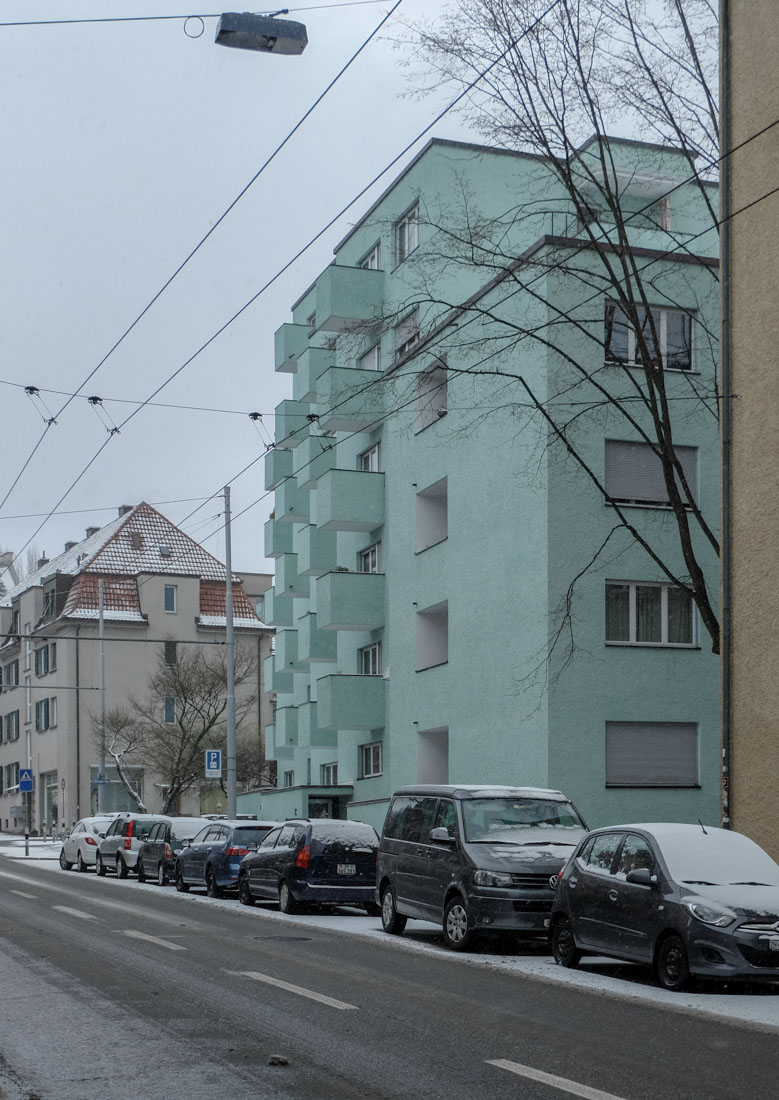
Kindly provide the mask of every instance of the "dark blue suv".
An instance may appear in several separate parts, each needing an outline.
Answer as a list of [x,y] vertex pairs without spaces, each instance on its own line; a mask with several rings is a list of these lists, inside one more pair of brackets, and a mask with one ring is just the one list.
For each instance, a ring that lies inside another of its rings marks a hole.
[[233,889],[237,886],[239,868],[244,857],[257,847],[274,826],[276,822],[218,820],[207,822],[197,835],[177,853],[174,873],[176,889],[185,893],[193,886],[205,887],[209,897],[220,897],[225,889]]

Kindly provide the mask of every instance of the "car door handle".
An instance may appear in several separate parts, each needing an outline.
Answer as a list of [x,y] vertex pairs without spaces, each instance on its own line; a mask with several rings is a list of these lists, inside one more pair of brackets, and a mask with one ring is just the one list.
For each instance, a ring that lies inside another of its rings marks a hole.
[[609,899],[615,903],[618,899],[619,895],[617,890],[611,889],[608,894]]
[[576,876],[571,876],[568,881],[570,887],[575,887],[577,884],[578,880]]

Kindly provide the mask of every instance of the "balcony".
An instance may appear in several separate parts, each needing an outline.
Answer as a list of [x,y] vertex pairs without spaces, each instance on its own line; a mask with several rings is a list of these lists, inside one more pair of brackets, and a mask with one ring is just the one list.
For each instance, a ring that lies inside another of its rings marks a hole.
[[293,692],[293,676],[291,671],[284,672],[276,667],[274,654],[264,659],[263,663],[264,683],[264,690],[278,693],[279,694],[287,694]]
[[297,620],[298,634],[298,663],[303,666],[325,663],[334,663],[337,659],[337,635],[335,631],[326,631],[317,628],[317,614],[308,611]]
[[282,628],[292,626],[295,613],[292,601],[284,599],[278,601],[274,586],[265,592],[265,619],[266,625]]
[[327,348],[309,347],[300,357],[293,385],[293,397],[297,402],[309,403],[317,401],[318,381],[321,375],[330,367],[334,366],[335,352]]
[[382,676],[369,676],[333,674],[317,680],[318,692],[317,721],[320,729],[353,730],[373,730],[383,728],[385,723],[385,705],[387,682]]
[[308,345],[308,326],[304,325],[285,323],[277,329],[274,336],[275,350],[275,372],[295,373],[297,369],[297,361]]
[[298,708],[294,706],[277,707],[275,718],[275,743],[278,749],[289,751],[298,744]]
[[301,665],[298,660],[298,631],[294,629],[285,629],[278,632],[276,636],[274,674],[278,675],[302,673],[307,671],[306,667]]
[[319,424],[324,431],[362,431],[379,421],[387,413],[387,384],[380,372],[344,367],[330,367],[321,376],[318,383],[317,403],[320,410]]
[[275,518],[277,522],[297,523],[306,524],[310,522],[310,491],[299,488],[295,479],[289,479],[281,484],[275,491]]
[[338,735],[336,730],[322,730],[318,725],[317,712],[318,708],[316,702],[310,702],[298,706],[298,747],[309,747],[313,748],[324,747],[337,748]]
[[277,405],[275,411],[275,443],[278,448],[291,449],[299,445],[309,430],[308,408],[300,402],[289,400],[284,400]]
[[288,747],[277,744],[277,728],[275,724],[270,724],[265,727],[266,754],[269,759],[273,759],[281,761],[292,759],[293,755],[293,746]]
[[269,519],[264,526],[264,547],[265,557],[276,558],[284,554],[291,553],[293,549],[293,527],[287,523],[278,523],[273,519]]
[[321,477],[317,486],[317,526],[322,530],[370,532],[384,523],[384,473],[332,469]]
[[[337,448],[333,445],[335,441],[331,437],[309,434],[294,452],[294,472],[300,486],[307,489],[315,487],[320,477],[330,469],[337,465]],[[292,457],[292,452],[284,452]]]
[[310,576],[300,576],[298,570],[298,556],[294,554],[284,554],[277,559],[276,572],[274,580],[274,588],[276,601],[283,598],[308,598],[310,591]]
[[273,490],[285,480],[292,475],[292,450],[275,447],[267,453],[264,462],[265,484],[265,490]]
[[358,324],[376,320],[381,316],[384,294],[384,271],[342,266],[332,263],[318,278],[316,284],[316,308],[317,326],[320,330],[341,332],[354,327]]
[[301,575],[317,577],[335,568],[338,563],[337,558],[337,533],[333,531],[323,531],[313,525],[309,525],[299,530],[296,541],[298,556],[298,571]]
[[384,625],[386,616],[385,607],[385,578],[383,574],[358,573],[335,570],[319,578],[316,583],[317,611],[317,625],[319,630],[374,630]]

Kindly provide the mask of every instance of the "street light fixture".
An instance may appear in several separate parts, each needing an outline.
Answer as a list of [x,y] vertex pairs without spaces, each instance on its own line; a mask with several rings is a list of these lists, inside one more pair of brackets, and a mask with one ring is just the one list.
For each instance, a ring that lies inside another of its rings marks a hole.
[[215,43],[228,47],[289,55],[301,55],[308,42],[306,28],[304,24],[293,21],[279,19],[274,16],[260,15],[249,13],[223,13],[218,21]]

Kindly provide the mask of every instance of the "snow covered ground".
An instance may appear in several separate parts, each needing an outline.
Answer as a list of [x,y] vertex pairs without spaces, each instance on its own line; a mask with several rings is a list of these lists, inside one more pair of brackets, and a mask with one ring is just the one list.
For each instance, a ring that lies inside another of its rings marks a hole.
[[[566,970],[556,966],[542,945],[516,942],[511,936],[493,941],[488,940],[474,953],[459,955],[445,949],[440,932],[431,924],[411,920],[403,937],[389,937],[382,930],[379,920],[345,908],[335,913],[288,916],[279,913],[275,905],[258,904],[253,911],[259,916],[289,925],[335,930],[368,939],[377,939],[400,950],[433,954],[455,965],[475,966],[534,978],[635,1001],[658,1003],[673,1011],[702,1013],[779,1030],[779,984],[762,986],[705,986],[694,992],[673,994],[652,985],[646,969],[608,959],[585,959],[578,970]],[[57,861],[61,845],[57,842],[31,838],[29,858],[25,856],[24,840],[0,834],[0,857],[32,862],[63,875]],[[240,906],[233,897],[206,902],[224,909],[226,920],[231,913],[253,912]],[[203,894],[176,894],[182,904],[204,904]],[[159,891],[156,885],[142,885],[133,881],[133,889]]]

